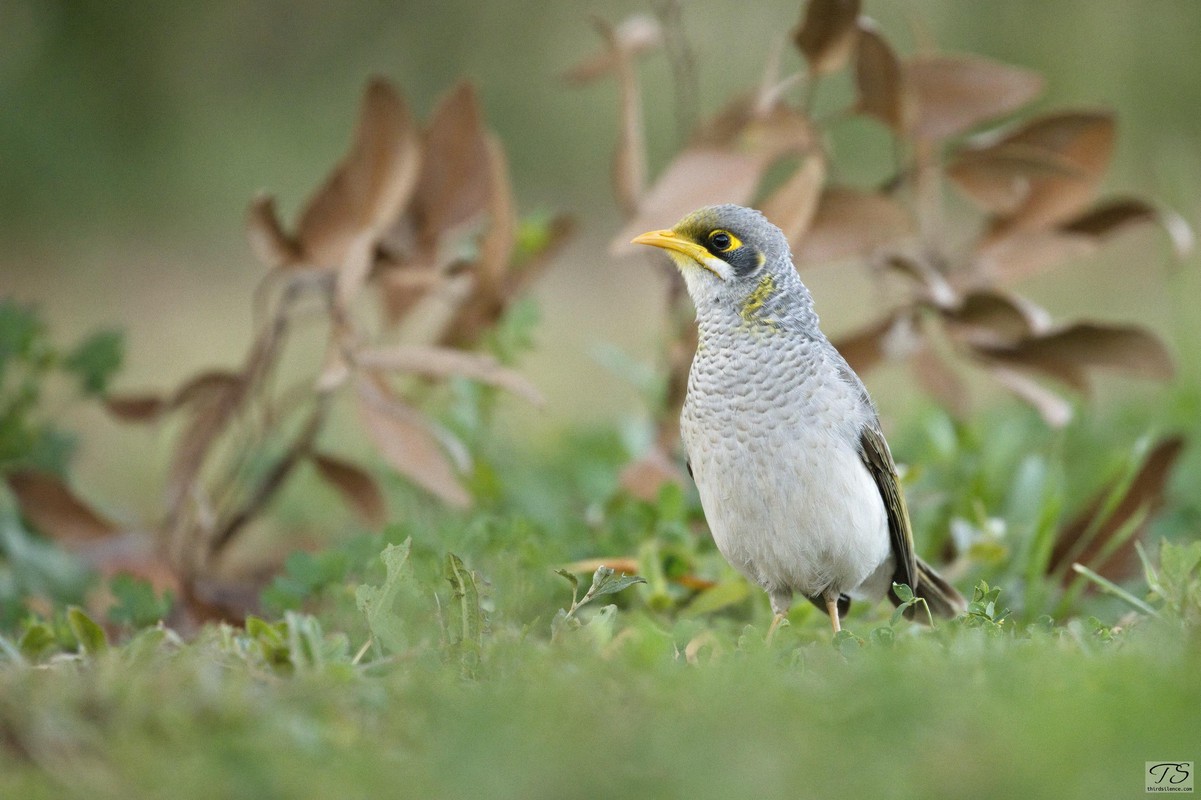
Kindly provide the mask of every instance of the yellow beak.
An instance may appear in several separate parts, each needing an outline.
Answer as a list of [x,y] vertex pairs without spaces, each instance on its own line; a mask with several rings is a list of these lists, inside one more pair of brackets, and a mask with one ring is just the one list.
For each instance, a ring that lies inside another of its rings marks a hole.
[[705,248],[693,241],[683,237],[670,230],[659,230],[645,233],[632,239],[632,243],[654,246],[680,253],[694,260],[703,267],[712,256]]

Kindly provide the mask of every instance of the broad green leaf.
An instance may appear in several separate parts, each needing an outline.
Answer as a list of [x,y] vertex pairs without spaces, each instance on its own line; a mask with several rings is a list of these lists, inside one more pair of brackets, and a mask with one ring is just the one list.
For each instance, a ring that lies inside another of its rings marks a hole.
[[908,603],[914,599],[914,594],[911,588],[906,584],[894,582],[892,585],[894,593],[904,603]]
[[598,597],[617,593],[634,584],[648,582],[643,578],[636,575],[616,574],[614,570],[608,567],[600,566],[594,574],[592,585],[588,592],[587,597],[591,599]]
[[109,620],[118,624],[126,624],[136,628],[140,628],[155,624],[169,615],[174,601],[173,594],[168,590],[160,597],[150,583],[125,574],[120,574],[110,579],[109,588],[118,602],[107,611]]
[[105,652],[108,648],[108,642],[105,632],[95,621],[91,619],[83,609],[77,606],[70,606],[67,610],[67,619],[68,625],[84,653],[93,656]]
[[889,648],[895,646],[895,633],[892,626],[886,627],[881,626],[872,630],[869,635],[869,639],[872,644]]
[[388,545],[379,556],[385,565],[386,575],[384,582],[381,586],[360,585],[356,590],[356,605],[365,616],[379,655],[381,648],[390,652],[400,652],[406,647],[406,641],[402,620],[393,608],[402,586],[411,578],[411,572],[407,565],[411,548],[411,536],[399,545]]
[[57,639],[51,627],[44,623],[39,622],[30,625],[21,636],[18,642],[19,651],[28,659],[38,661],[43,655],[56,648],[57,644]]
[[298,669],[316,669],[324,666],[324,637],[320,624],[314,616],[289,611],[284,614],[291,665]]
[[111,379],[120,367],[124,356],[124,338],[122,332],[112,330],[96,332],[86,339],[64,358],[63,365],[67,370],[76,374],[79,378],[81,391],[88,395],[102,394],[106,389]]
[[750,594],[749,584],[744,580],[737,579],[718,583],[699,593],[681,612],[681,617],[691,617],[709,614],[741,602]]

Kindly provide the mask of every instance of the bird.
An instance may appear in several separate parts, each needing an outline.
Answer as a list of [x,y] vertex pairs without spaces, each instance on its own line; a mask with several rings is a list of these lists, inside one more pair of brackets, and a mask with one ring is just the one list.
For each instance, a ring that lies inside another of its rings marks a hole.
[[827,613],[836,635],[852,599],[878,602],[887,594],[895,606],[904,603],[893,584],[905,584],[933,615],[950,618],[964,611],[961,593],[914,553],[911,523],[899,477],[874,404],[860,378],[820,329],[812,297],[796,271],[786,236],[758,210],[730,204],[703,207],[683,217],[673,228],[642,233],[631,242],[664,249],[679,269],[697,313],[698,339],[680,419],[681,437],[706,520],[718,550],[732,566],[767,592],[774,615],[767,637],[769,642],[799,594]]

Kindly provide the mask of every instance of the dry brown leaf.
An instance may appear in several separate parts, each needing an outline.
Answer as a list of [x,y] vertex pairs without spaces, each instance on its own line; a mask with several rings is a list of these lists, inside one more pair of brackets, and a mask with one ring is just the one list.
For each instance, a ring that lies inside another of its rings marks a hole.
[[850,257],[865,257],[883,245],[895,242],[912,233],[912,221],[905,208],[887,195],[841,186],[828,186],[823,192],[808,232],[794,253],[798,265],[830,262]]
[[855,77],[858,97],[856,107],[859,112],[875,118],[899,135],[906,134],[913,122],[913,100],[908,87],[903,67],[895,52],[881,34],[874,22],[861,16],[858,23],[859,37],[855,66]]
[[821,75],[836,71],[846,64],[855,49],[857,37],[856,21],[859,15],[860,0],[809,0],[802,22],[794,32],[794,41],[809,65],[811,73]]
[[364,93],[354,140],[349,151],[307,203],[300,216],[296,237],[306,260],[320,267],[335,268],[342,266],[354,240],[365,233],[378,235],[400,215],[413,191],[421,168],[421,153],[418,129],[404,100],[386,80],[376,77],[370,81]]
[[1041,152],[1049,159],[1060,159],[1070,165],[1074,171],[1064,174],[1046,174],[1031,176],[1029,189],[1017,210],[994,221],[992,236],[1003,235],[1013,229],[1042,228],[1058,224],[1080,213],[1092,202],[1112,156],[1115,134],[1114,120],[1111,113],[1104,111],[1082,111],[1052,114],[1029,121],[984,150],[994,152],[1015,151],[1025,154]]
[[908,278],[922,288],[924,296],[920,302],[932,305],[938,310],[957,307],[961,300],[959,292],[939,269],[927,258],[908,253],[894,252],[886,255],[879,264],[873,264],[876,268],[882,267]]
[[1059,229],[1067,233],[1086,235],[1101,239],[1115,233],[1128,226],[1141,223],[1158,222],[1159,215],[1155,208],[1143,201],[1133,198],[1122,198],[1098,205],[1077,217],[1060,225]]
[[1001,214],[1011,214],[1018,210],[1027,199],[1035,181],[1041,178],[1057,177],[1079,178],[1083,175],[1073,162],[1057,153],[1018,145],[1012,145],[1002,148],[973,149],[969,147],[960,149],[946,169],[947,176],[958,189],[983,210]]
[[[1139,561],[1136,556],[1135,544],[1144,534],[1149,522],[1163,506],[1165,489],[1172,470],[1183,449],[1184,439],[1174,435],[1158,442],[1143,461],[1121,500],[1104,519],[1099,519],[1115,487],[1106,486],[1087,504],[1085,508],[1062,528],[1056,540],[1047,569],[1049,574],[1064,570],[1064,582],[1069,583],[1076,577],[1067,569],[1071,562],[1083,563],[1110,580],[1120,581],[1139,575]],[[1137,529],[1122,543],[1112,543],[1112,539],[1138,516],[1144,515]],[[1114,548],[1112,553],[1103,555],[1110,547]]]
[[1013,282],[1040,273],[1053,266],[1094,253],[1097,248],[1096,241],[1086,236],[1071,234],[1053,230],[1016,230],[1002,237],[982,240],[976,255],[978,268],[983,273],[994,278]]
[[1011,345],[994,347],[976,347],[977,352],[993,360],[1037,370],[1079,388],[1086,388],[1087,384],[1079,370],[1097,367],[1117,369],[1129,374],[1166,381],[1174,375],[1175,369],[1172,357],[1158,337],[1143,327],[1081,322],[1053,331],[1026,337]]
[[179,597],[180,577],[176,569],[160,551],[154,537],[145,533],[129,531],[104,538],[75,544],[71,548],[73,553],[104,578],[109,578],[120,574],[129,575],[150,583],[157,592],[171,591]]
[[793,108],[782,103],[758,111],[748,118],[734,143],[740,151],[756,157],[764,165],[763,169],[785,156],[813,152],[821,139],[808,118]]
[[444,274],[432,260],[418,259],[389,266],[377,271],[375,281],[378,287],[385,316],[388,323],[394,325],[407,315],[416,306],[433,291],[443,284],[446,278]]
[[635,250],[629,239],[650,229],[670,227],[686,214],[702,206],[725,203],[749,204],[766,166],[759,159],[742,153],[710,148],[692,148],[682,152],[664,171],[642,200],[637,214],[612,244],[614,253],[627,253]]
[[518,372],[502,365],[489,355],[430,345],[398,345],[400,346],[370,348],[359,351],[355,357],[358,365],[372,369],[421,374],[428,377],[445,378],[459,376],[504,389],[525,399],[533,405],[542,406],[544,398],[537,388]]
[[892,314],[859,330],[840,337],[832,343],[856,373],[863,374],[893,353],[888,345],[888,339],[898,325],[912,325],[911,321],[899,314]]
[[1026,337],[1045,331],[1050,326],[1050,317],[1044,310],[1022,297],[998,290],[980,289],[967,293],[957,307],[941,309],[949,333],[962,341],[983,346],[1002,346],[1015,343]]
[[506,156],[499,140],[495,136],[486,135],[486,143],[490,169],[489,173],[488,228],[481,241],[477,272],[482,291],[495,292],[499,286],[506,271],[516,242],[517,217]]
[[413,197],[413,212],[417,220],[420,237],[425,246],[432,247],[446,231],[481,214],[488,208],[490,167],[486,132],[482,119],[474,86],[468,82],[462,82],[443,98],[433,113],[424,138],[424,155],[416,192]]
[[465,508],[471,504],[470,496],[462,484],[447,453],[423,416],[417,411],[386,390],[381,381],[362,375],[357,382],[358,411],[372,442],[385,461],[410,481],[454,507]]
[[244,379],[241,374],[221,369],[213,369],[199,373],[182,384],[173,395],[170,402],[172,408],[178,408],[196,402],[204,401],[217,396],[223,396],[229,393],[243,391]]
[[310,457],[319,475],[338,492],[352,509],[371,527],[380,527],[387,521],[387,514],[384,496],[374,478],[364,469],[347,461],[320,453],[312,453]]
[[1060,225],[1059,230],[1066,234],[1086,235],[1103,240],[1132,225],[1150,222],[1158,223],[1169,235],[1176,255],[1180,258],[1187,257],[1193,249],[1194,237],[1191,227],[1178,215],[1166,209],[1159,209],[1137,198],[1119,198],[1102,203],[1085,212],[1079,216]]
[[970,412],[970,401],[966,385],[957,373],[930,346],[923,346],[910,358],[910,366],[923,390],[955,415],[962,418]]
[[637,575],[641,568],[639,560],[636,556],[613,556],[584,559],[563,565],[561,569],[574,574],[585,574],[590,575],[603,566],[608,567],[620,574]]
[[765,99],[754,91],[736,97],[699,130],[692,143],[694,149],[726,150],[744,153],[762,161],[765,167],[783,156],[794,154],[803,154],[818,148],[821,138],[806,115],[775,97]]
[[961,134],[982,123],[1014,111],[1034,99],[1042,91],[1044,80],[1038,73],[976,56],[946,54],[914,55],[905,61],[904,70],[914,96],[915,119],[914,132],[920,139],[937,140]]
[[785,234],[792,248],[797,248],[808,230],[816,212],[825,179],[825,162],[819,154],[812,154],[806,158],[792,176],[763,202],[761,208],[766,217],[779,227]]
[[665,484],[672,483],[683,486],[684,478],[677,466],[659,447],[653,447],[648,453],[625,466],[619,475],[619,486],[635,498],[648,502],[655,502],[659,496],[660,491]]
[[1061,428],[1071,421],[1073,414],[1072,405],[1064,398],[1041,385],[1027,375],[1016,370],[994,364],[988,367],[989,374],[1004,387],[1037,410],[1046,423],[1053,428]]
[[247,212],[246,229],[248,239],[252,252],[261,263],[272,269],[295,265],[301,263],[301,254],[297,243],[283,231],[275,206],[275,198],[267,194],[260,194],[251,204]]
[[584,85],[618,70],[619,58],[633,59],[662,45],[662,30],[658,21],[653,17],[642,15],[632,15],[613,28],[613,37],[607,40],[605,49],[587,57],[563,73],[563,80],[572,85]]
[[18,471],[6,474],[6,480],[16,499],[22,515],[42,534],[56,541],[73,544],[107,538],[117,533],[117,526],[103,517],[77,496],[56,476],[49,473],[32,471]]
[[110,395],[104,398],[104,404],[107,411],[113,416],[121,421],[138,423],[156,421],[170,408],[169,400],[159,395],[149,394],[131,395]]

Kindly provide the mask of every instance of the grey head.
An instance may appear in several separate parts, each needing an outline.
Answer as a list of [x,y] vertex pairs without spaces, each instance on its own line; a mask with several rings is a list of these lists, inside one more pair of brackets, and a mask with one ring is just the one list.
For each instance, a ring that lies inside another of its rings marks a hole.
[[635,238],[632,242],[664,248],[682,273],[703,326],[707,319],[739,317],[749,322],[756,318],[816,328],[817,320],[809,293],[795,272],[788,242],[782,231],[756,210],[732,204],[703,207],[687,215],[670,229],[649,232]]

